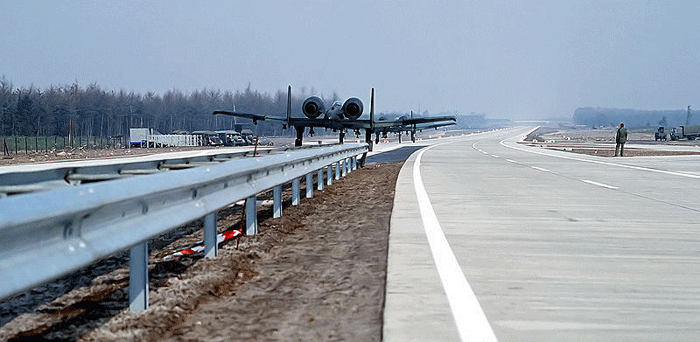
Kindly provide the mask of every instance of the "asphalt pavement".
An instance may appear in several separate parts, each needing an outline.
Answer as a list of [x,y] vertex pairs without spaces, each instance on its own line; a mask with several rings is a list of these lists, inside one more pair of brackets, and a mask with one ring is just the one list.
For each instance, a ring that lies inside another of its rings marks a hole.
[[391,224],[384,332],[384,341],[473,341],[696,341],[700,335],[700,227],[697,217],[700,212],[700,156],[604,158],[523,146],[517,143],[530,129],[522,128],[437,140],[410,156],[399,175]]
[[387,162],[404,161],[409,158],[411,154],[420,149],[426,146],[421,144],[419,145],[413,145],[400,147],[379,153],[370,155],[367,158],[367,163],[378,163]]

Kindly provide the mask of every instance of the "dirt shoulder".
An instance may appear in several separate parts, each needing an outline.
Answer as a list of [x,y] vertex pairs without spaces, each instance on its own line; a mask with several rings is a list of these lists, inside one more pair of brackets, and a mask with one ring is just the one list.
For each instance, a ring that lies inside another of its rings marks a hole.
[[[322,192],[316,192],[317,197],[303,200],[301,205],[287,208],[282,218],[268,219],[260,223],[260,236],[245,238],[237,251],[231,244],[223,248],[217,262],[201,261],[202,266],[193,268],[172,281],[173,285],[153,295],[153,305],[148,311],[138,314],[125,312],[84,338],[91,341],[122,340],[194,341],[201,340],[302,340],[306,341],[353,340],[369,341],[381,339],[382,314],[384,299],[389,222],[396,179],[402,163],[374,164],[350,174]],[[211,284],[179,284],[191,279],[212,277]],[[195,291],[194,285],[206,291]]]

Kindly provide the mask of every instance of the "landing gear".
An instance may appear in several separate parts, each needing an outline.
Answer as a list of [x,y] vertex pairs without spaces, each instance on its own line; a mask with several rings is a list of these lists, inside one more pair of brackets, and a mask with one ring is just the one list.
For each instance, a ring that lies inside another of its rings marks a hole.
[[305,128],[306,127],[300,126],[295,126],[296,133],[295,146],[295,147],[299,147],[302,146],[303,136]]
[[370,129],[365,129],[365,142],[369,145],[368,150],[371,152],[373,150],[372,133]]

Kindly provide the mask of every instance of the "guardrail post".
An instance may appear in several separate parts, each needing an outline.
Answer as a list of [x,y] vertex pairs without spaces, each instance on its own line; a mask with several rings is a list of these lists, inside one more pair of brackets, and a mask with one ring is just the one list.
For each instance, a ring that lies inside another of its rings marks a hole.
[[205,258],[213,258],[218,256],[217,229],[217,218],[216,220],[217,211],[209,214],[204,217],[204,232],[205,254]]
[[317,177],[317,190],[322,191],[324,190],[324,175],[323,168],[322,168],[318,170]]
[[341,162],[342,164],[341,173],[341,177],[345,177],[347,175],[348,169],[347,159],[343,159]]
[[257,235],[258,231],[257,222],[257,209],[256,196],[248,197],[245,202],[246,226],[246,235],[252,236],[253,235]]
[[300,203],[300,180],[299,178],[295,178],[292,182],[292,205],[299,205]]
[[335,180],[339,180],[340,178],[340,161],[337,161],[335,164]]
[[130,248],[129,268],[130,272],[129,283],[129,307],[131,311],[136,312],[147,310],[149,302],[148,269],[148,242],[146,241],[134,246]]
[[353,171],[357,170],[357,156],[353,156],[351,159],[351,166]]
[[282,216],[282,185],[278,185],[273,188],[273,218],[278,218]]
[[306,176],[306,198],[313,198],[313,174],[311,173],[307,173]]
[[332,164],[331,164],[327,166],[327,176],[326,185],[328,186],[332,185]]

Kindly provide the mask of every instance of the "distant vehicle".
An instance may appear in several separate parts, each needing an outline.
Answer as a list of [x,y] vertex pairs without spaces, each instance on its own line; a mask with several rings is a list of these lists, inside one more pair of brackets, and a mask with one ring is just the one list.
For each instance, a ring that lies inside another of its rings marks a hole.
[[247,141],[241,136],[239,135],[232,137],[233,145],[234,146],[246,146],[248,145]]
[[224,146],[239,146],[246,145],[240,143],[241,139],[240,137],[240,133],[234,130],[225,130],[221,131],[217,131],[215,132],[221,140]]
[[258,145],[261,146],[274,146],[274,143],[270,140],[264,137],[259,137],[258,140]]
[[224,144],[221,139],[217,136],[207,136],[205,141],[207,146],[223,146]]
[[671,134],[665,131],[665,128],[662,126],[660,126],[655,133],[655,141],[666,141],[671,139]]
[[[250,130],[247,129],[240,132],[233,130],[225,130],[213,132],[218,136],[224,146],[249,146],[255,144],[255,138],[254,133]],[[268,139],[261,136],[258,141],[259,145],[268,146],[272,146],[275,144]],[[211,133],[209,132],[203,132],[206,133]]]
[[695,140],[700,137],[700,125],[687,125],[683,126],[679,126],[672,129],[670,136],[671,140],[678,140],[682,139]]
[[202,141],[204,146],[222,146],[225,144],[224,143],[217,133],[213,131],[195,131],[191,134],[202,136]]

